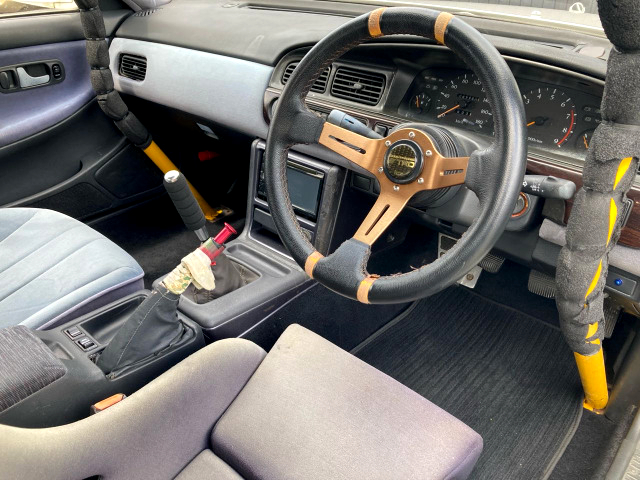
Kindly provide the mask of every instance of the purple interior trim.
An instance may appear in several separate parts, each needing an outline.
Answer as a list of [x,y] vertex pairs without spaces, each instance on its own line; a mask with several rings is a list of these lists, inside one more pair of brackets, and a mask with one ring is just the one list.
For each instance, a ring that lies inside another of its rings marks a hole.
[[[131,292],[127,290],[119,296],[124,296],[135,291],[142,289],[144,285],[131,285],[135,282],[140,283],[144,275],[142,272],[141,274],[95,294],[82,302],[74,306],[50,320],[44,324],[37,328],[37,330],[43,330],[52,328],[62,323],[61,319],[67,321],[100,307],[111,301],[116,300],[115,298],[108,297],[108,301],[104,301],[99,305],[94,302],[101,297],[105,297],[110,293],[128,286],[132,286]],[[84,306],[91,304],[91,310],[82,309]],[[77,315],[72,316],[75,312]]]
[[0,67],[10,65],[56,59],[63,63],[65,70],[65,78],[63,82],[49,86],[33,88],[8,94],[0,93],[0,110],[2,117],[0,124],[0,147],[13,143],[53,126],[72,115],[95,96],[89,78],[89,67],[86,59],[85,40],[4,50],[0,50]]

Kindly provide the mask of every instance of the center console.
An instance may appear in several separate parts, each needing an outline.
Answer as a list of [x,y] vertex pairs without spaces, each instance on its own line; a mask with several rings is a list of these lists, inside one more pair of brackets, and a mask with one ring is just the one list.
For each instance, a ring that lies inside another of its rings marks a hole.
[[[225,254],[237,266],[250,270],[254,274],[251,283],[207,303],[199,304],[183,295],[178,309],[186,315],[199,323],[210,340],[239,336],[253,327],[292,298],[311,286],[311,281],[304,272],[291,258],[279,238],[270,212],[264,174],[264,142],[257,140],[252,144],[250,164],[249,191],[245,228],[237,238],[227,244]],[[327,253],[332,237],[345,180],[345,169],[290,151],[287,173],[289,192],[298,221],[318,251]]]
[[[178,317],[185,327],[182,337],[170,348],[152,355],[130,367],[106,375],[95,363],[97,357],[111,341],[120,328],[150,292],[142,290],[51,330],[31,331],[31,341],[0,339],[2,356],[15,359],[11,368],[4,365],[0,372],[0,386],[11,385],[10,392],[3,392],[2,399],[11,398],[12,402],[0,406],[0,423],[22,427],[37,428],[60,425],[76,421],[89,415],[89,406],[101,401],[117,393],[131,394],[173,366],[205,345],[202,330],[196,322],[179,313]],[[32,362],[36,352],[47,352],[49,364],[39,367]],[[62,375],[50,382],[42,382],[43,372],[61,370]],[[28,386],[29,391],[24,395],[15,395]],[[12,329],[6,329],[6,333],[10,335]],[[33,379],[25,380],[28,375]]]
[[[178,317],[184,328],[163,347],[150,334],[137,335],[156,350],[143,350],[135,362],[121,363],[117,353],[135,350],[130,338],[122,350],[118,349],[123,332],[133,324],[135,336],[140,326],[130,320],[139,318],[149,304],[158,305],[151,297],[142,310],[135,311],[143,301],[157,292],[140,291],[51,330],[31,331],[23,327],[13,327],[0,332],[0,358],[13,358],[11,366],[0,370],[0,423],[24,427],[44,427],[60,425],[76,421],[89,415],[89,407],[116,394],[129,395],[205,345],[207,341],[240,336],[260,323],[294,297],[312,286],[313,282],[293,260],[279,239],[270,210],[264,174],[264,142],[255,140],[251,150],[249,186],[245,228],[237,238],[227,243],[223,255],[242,277],[243,283],[221,296],[201,297],[183,294],[178,303]],[[290,152],[287,171],[289,192],[297,218],[309,239],[320,252],[327,253],[333,236],[346,178],[345,169],[295,152]],[[107,369],[104,364],[109,354],[118,360],[112,369]],[[194,236],[194,248],[198,248],[198,239]]]

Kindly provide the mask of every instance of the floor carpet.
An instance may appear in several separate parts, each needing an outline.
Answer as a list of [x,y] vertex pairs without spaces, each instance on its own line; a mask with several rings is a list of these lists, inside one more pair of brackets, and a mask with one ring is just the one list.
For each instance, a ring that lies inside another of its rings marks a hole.
[[476,479],[527,479],[544,478],[554,466],[577,427],[582,412],[580,383],[573,358],[559,330],[555,327],[512,309],[486,299],[462,287],[452,287],[437,295],[421,301],[411,310],[383,328],[353,351],[360,358],[393,377],[460,419],[477,431],[484,438],[484,449],[472,476]]
[[[130,209],[91,224],[91,226],[125,250],[138,262],[145,272],[144,282],[146,288],[151,288],[153,281],[169,272],[178,265],[183,257],[198,247],[200,243],[194,233],[186,229],[184,224],[168,196],[164,196],[151,202]],[[240,232],[245,222],[243,216],[236,214],[212,223],[207,223],[209,233],[213,236],[220,231],[225,222],[229,222]]]

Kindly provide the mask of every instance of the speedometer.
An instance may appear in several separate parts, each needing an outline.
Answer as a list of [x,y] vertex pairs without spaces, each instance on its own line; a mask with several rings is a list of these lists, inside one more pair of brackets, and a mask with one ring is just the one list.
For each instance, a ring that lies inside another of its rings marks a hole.
[[559,148],[569,145],[568,141],[572,136],[577,119],[575,105],[569,96],[564,92],[554,87],[539,87],[522,96],[525,107],[528,131],[527,136],[530,143],[542,146],[552,146]]
[[449,81],[441,90],[436,100],[436,107],[437,119],[445,123],[453,124],[490,134],[493,134],[493,123],[491,107],[482,84],[474,73],[465,73]]

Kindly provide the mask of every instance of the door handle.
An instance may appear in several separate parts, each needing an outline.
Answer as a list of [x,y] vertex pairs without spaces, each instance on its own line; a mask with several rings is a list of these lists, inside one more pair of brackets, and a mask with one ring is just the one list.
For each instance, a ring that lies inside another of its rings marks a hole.
[[41,76],[32,76],[28,74],[24,67],[18,67],[16,70],[18,76],[20,88],[24,88],[31,87],[45,84],[50,81],[50,75],[46,74]]
[[32,88],[38,88],[57,84],[65,80],[65,69],[63,64],[59,59],[48,60],[17,64],[4,66],[0,66],[0,94],[5,94],[23,91]]

